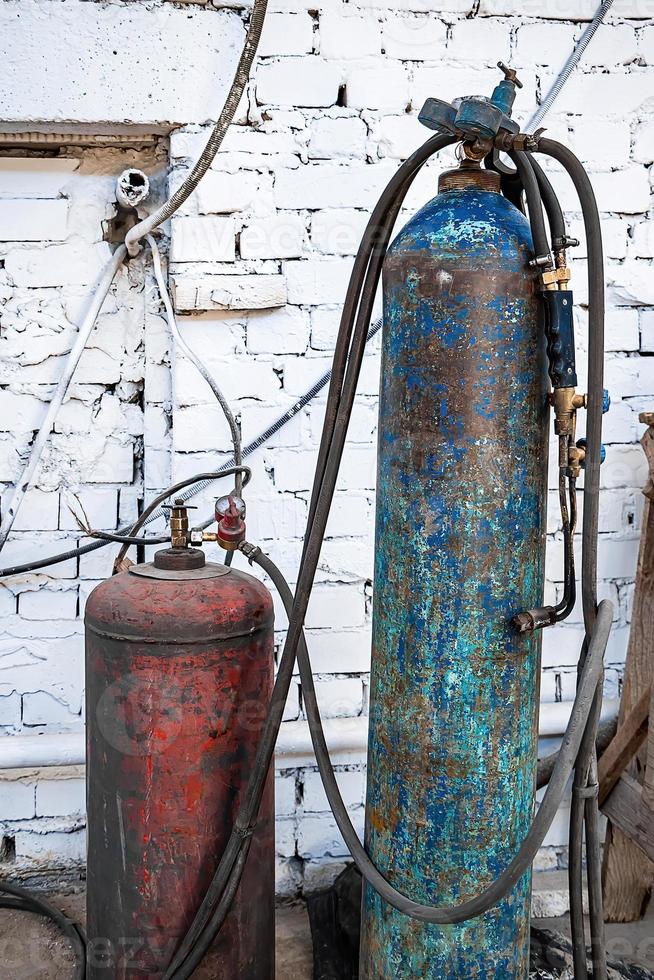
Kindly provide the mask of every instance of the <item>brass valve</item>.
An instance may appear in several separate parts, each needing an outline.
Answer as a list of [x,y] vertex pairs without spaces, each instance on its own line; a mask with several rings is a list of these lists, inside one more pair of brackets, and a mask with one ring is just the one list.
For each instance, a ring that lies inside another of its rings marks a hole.
[[187,548],[192,543],[190,537],[189,528],[188,511],[197,508],[193,506],[189,506],[183,498],[176,498],[171,506],[167,504],[162,505],[162,509],[170,510],[170,518],[171,544],[172,548]]

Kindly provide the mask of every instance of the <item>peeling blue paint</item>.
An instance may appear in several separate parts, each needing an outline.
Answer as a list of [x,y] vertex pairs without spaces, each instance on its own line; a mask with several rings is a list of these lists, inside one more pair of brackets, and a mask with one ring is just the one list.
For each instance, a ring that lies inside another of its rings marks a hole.
[[[441,193],[411,220],[391,245],[384,268],[384,326],[382,362],[366,844],[371,855],[391,883],[418,901],[448,906],[473,897],[502,871],[519,846],[532,818],[536,753],[536,712],[540,655],[539,634],[520,638],[508,627],[512,614],[542,604],[547,444],[546,364],[534,274],[528,267],[532,239],[526,218],[499,194],[470,188]],[[501,905],[476,921],[441,928],[419,923],[391,909],[370,887],[365,889],[360,976],[369,980],[506,980],[527,977],[530,877],[526,875]]]

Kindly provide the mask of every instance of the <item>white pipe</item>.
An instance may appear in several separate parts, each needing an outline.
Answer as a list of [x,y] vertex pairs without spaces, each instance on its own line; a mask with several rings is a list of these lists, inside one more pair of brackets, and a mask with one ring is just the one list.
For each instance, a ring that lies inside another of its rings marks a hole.
[[[38,768],[80,765],[85,763],[85,735],[81,732],[76,734],[32,735],[7,736],[0,738],[0,771],[21,768]],[[324,725],[328,748],[336,763],[342,765],[359,761],[367,749],[368,717],[326,719]],[[316,765],[309,728],[306,721],[295,721],[282,724],[276,748],[276,768],[281,769]],[[554,737],[563,735],[571,714],[572,702],[541,704],[539,730],[540,737]],[[617,714],[619,704],[618,700],[604,700],[601,720],[607,720]]]
[[63,374],[59,381],[43,422],[31,447],[29,460],[16,484],[10,503],[0,526],[0,551],[4,545],[13,525],[23,499],[30,484],[50,435],[59,409],[66,395],[76,368],[114,278],[126,255],[126,247],[122,245],[117,248],[102,274],[88,310],[79,328],[75,342],[69,354]]

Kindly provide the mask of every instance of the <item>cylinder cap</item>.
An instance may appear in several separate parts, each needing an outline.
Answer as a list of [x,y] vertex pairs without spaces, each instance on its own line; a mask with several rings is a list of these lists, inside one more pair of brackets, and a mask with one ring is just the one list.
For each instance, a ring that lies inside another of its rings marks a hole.
[[501,192],[500,175],[495,171],[481,168],[479,164],[466,160],[457,168],[443,172],[439,178],[438,189],[439,193],[454,190],[461,190],[470,188],[497,193]]
[[206,561],[204,552],[200,549],[186,548],[168,548],[156,552],[154,558],[154,567],[171,571],[184,571],[200,568],[204,566]]

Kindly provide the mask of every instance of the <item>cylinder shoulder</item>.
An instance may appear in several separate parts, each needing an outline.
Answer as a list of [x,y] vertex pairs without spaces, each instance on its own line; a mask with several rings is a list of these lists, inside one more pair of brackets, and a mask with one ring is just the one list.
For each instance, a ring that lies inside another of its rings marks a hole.
[[95,632],[110,633],[127,638],[144,638],[163,641],[178,638],[185,641],[234,637],[272,626],[273,620],[273,601],[268,589],[255,576],[231,567],[228,573],[222,577],[189,581],[180,580],[166,581],[150,579],[124,572],[106,580],[94,589],[86,603],[85,622]]
[[492,261],[500,259],[524,265],[528,252],[533,247],[529,222],[525,215],[500,194],[474,189],[449,191],[439,194],[419,210],[397,235],[389,250],[389,257],[426,249],[446,254],[451,253],[461,257],[486,256]]

